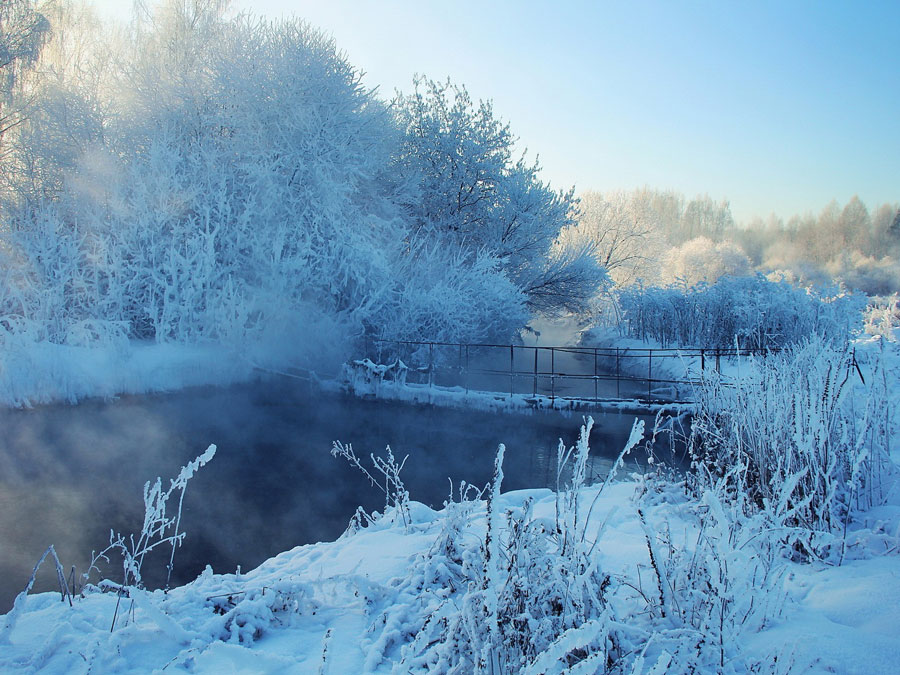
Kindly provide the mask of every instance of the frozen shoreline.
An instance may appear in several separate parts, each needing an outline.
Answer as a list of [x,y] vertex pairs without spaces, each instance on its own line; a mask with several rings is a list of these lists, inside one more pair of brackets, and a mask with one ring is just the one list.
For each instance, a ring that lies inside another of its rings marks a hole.
[[[463,562],[483,553],[487,524],[504,513],[499,545],[508,547],[515,518],[527,515],[533,525],[552,533],[561,497],[543,488],[495,495],[493,517],[482,499],[435,510],[411,501],[404,519],[394,506],[362,528],[331,542],[301,546],[276,556],[249,572],[219,575],[208,569],[195,581],[167,592],[133,590],[115,631],[109,632],[118,599],[114,593],[94,591],[76,599],[73,608],[61,602],[59,594],[46,593],[25,597],[15,611],[0,619],[0,669],[55,672],[140,672],[170,668],[216,673],[231,669],[261,672],[395,672],[420,659],[416,640],[445,601],[466,606],[472,586],[453,571],[457,554]],[[863,673],[891,671],[900,657],[893,630],[900,618],[900,489],[894,483],[885,504],[860,515],[847,536],[847,555],[840,566],[778,558],[770,562],[771,582],[744,597],[772,604],[760,626],[737,624],[728,642],[728,673],[748,670]],[[647,482],[647,477],[635,476],[603,486],[584,487],[576,492],[576,503],[595,504],[582,524],[596,567],[615,581],[609,606],[623,622],[653,633],[653,639],[640,638],[646,667],[664,667],[672,655],[673,628],[645,608],[666,606],[665,591],[656,604],[653,571],[660,557],[676,562],[692,555],[713,504],[689,501],[675,484]],[[759,563],[746,548],[723,549],[736,580],[753,584]],[[894,415],[899,399],[897,345],[885,345]],[[441,553],[449,527],[462,548],[456,555]],[[563,664],[548,657],[541,661],[549,672],[562,672]],[[673,548],[655,550],[647,544],[661,535]],[[896,464],[898,449],[896,420],[890,448]],[[871,340],[860,350],[883,348]],[[444,569],[429,583],[428,575]]]

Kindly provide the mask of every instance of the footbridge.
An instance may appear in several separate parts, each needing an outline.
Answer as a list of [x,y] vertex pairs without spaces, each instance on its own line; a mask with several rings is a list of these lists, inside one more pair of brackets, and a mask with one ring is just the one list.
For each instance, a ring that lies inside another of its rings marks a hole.
[[385,382],[451,391],[513,399],[538,407],[546,406],[584,410],[617,408],[646,411],[674,405],[691,405],[697,383],[706,372],[722,370],[723,365],[734,358],[758,353],[752,350],[730,349],[675,349],[458,343],[380,339],[369,337],[365,344],[365,357],[350,364],[357,372]]

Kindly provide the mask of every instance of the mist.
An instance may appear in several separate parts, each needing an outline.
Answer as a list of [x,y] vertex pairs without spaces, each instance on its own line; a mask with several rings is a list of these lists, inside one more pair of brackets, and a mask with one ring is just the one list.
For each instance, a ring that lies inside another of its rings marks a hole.
[[[343,533],[357,508],[384,510],[383,495],[355,468],[329,453],[334,440],[352,444],[357,455],[381,454],[388,444],[398,459],[410,455],[401,475],[414,499],[439,509],[450,496],[450,484],[463,480],[482,488],[490,479],[498,443],[507,444],[504,486],[510,490],[556,486],[556,448],[560,439],[572,446],[583,420],[581,415],[545,412],[526,416],[369,401],[311,390],[307,383],[285,378],[268,379],[233,386],[193,388],[170,394],[124,396],[114,401],[88,400],[74,406],[54,405],[25,410],[0,409],[0,425],[6,430],[0,443],[0,580],[0,611],[6,611],[27,581],[34,563],[51,543],[65,565],[75,565],[77,576],[86,571],[91,552],[104,549],[111,529],[126,534],[140,530],[144,509],[141,496],[144,483],[162,476],[164,488],[181,467],[214,442],[218,448],[214,459],[192,478],[186,490],[182,526],[188,537],[176,552],[173,584],[193,580],[209,563],[217,573],[251,569],[269,557],[303,544],[334,540]],[[591,472],[603,476],[626,440],[634,418],[610,414],[597,419],[591,437]],[[156,554],[144,562],[144,580],[151,589],[165,583],[167,554]],[[38,590],[53,590],[57,581],[49,566],[39,573]],[[115,564],[101,566],[104,575],[115,581],[122,574]],[[631,462],[644,463],[644,453],[634,453]]]

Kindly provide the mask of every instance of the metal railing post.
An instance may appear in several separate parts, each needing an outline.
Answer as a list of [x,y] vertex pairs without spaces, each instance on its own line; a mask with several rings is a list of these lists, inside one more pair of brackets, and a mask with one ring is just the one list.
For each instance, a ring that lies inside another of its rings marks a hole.
[[467,343],[465,346],[465,376],[464,378],[466,395],[469,391],[469,346]]
[[621,398],[620,389],[620,384],[621,380],[620,373],[620,359],[619,348],[616,348],[616,382],[617,398]]
[[551,353],[551,401],[555,400],[555,348],[551,347],[550,349]]
[[510,395],[512,399],[514,392],[514,346],[510,344]]

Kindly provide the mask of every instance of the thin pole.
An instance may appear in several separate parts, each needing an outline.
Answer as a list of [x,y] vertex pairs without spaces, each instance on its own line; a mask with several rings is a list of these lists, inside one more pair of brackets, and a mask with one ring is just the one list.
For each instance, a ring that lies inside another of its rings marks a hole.
[[510,394],[512,399],[514,392],[514,346],[510,344]]
[[538,349],[536,346],[534,349],[534,376],[533,391],[533,395],[536,399],[537,392],[538,370]]
[[652,400],[652,351],[654,350],[650,349],[648,355],[648,398],[647,396],[648,401]]
[[550,349],[551,353],[551,402],[555,397],[555,350],[552,346]]
[[429,343],[429,387],[433,386],[434,382],[435,373],[434,372],[434,342]]
[[594,350],[594,392],[595,396],[594,397],[595,401],[599,399],[598,392],[598,360],[597,349],[595,346]]
[[469,346],[467,343],[465,346],[465,385],[466,395],[469,391]]
[[617,398],[621,398],[620,389],[620,384],[621,380],[620,375],[620,367],[619,348],[616,348],[616,376]]

